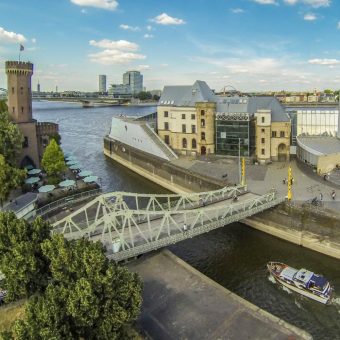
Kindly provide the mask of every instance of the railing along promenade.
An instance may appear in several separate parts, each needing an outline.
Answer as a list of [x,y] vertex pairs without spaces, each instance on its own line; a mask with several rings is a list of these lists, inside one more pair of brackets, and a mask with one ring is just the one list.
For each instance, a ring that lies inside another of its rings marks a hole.
[[[74,239],[85,237],[95,241],[101,241],[106,247],[108,257],[118,261],[130,258],[187,239],[240,220],[275,206],[283,202],[284,198],[278,197],[275,190],[261,196],[247,192],[246,186],[235,186],[202,193],[159,195],[118,192],[102,194],[78,210],[59,221],[53,224],[53,232],[62,233],[69,239]],[[237,196],[238,200],[233,199]]]

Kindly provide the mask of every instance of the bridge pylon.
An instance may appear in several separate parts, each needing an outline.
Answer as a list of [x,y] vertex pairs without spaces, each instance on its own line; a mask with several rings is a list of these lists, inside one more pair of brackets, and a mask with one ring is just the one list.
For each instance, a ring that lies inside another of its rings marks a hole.
[[246,172],[245,159],[243,156],[242,160],[241,175],[241,185],[244,186],[246,185]]
[[287,197],[288,201],[291,201],[292,199],[292,180],[293,182],[292,171],[291,166],[289,166],[288,170],[288,174],[287,189],[288,189],[287,192]]

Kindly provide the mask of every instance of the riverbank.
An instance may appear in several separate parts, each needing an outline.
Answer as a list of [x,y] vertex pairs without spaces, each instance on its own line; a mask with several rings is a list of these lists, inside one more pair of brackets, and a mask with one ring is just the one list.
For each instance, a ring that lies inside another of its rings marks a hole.
[[151,338],[158,339],[280,339],[312,339],[310,334],[278,318],[250,303],[210,279],[167,250],[145,256],[128,264],[129,269],[140,274],[144,282],[143,303],[139,324]]

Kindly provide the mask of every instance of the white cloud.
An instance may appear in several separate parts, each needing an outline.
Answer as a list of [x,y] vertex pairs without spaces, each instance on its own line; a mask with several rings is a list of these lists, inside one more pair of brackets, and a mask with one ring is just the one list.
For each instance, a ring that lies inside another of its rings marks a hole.
[[275,5],[277,4],[275,0],[252,0],[255,2],[262,5]]
[[334,59],[321,59],[318,58],[314,59],[308,60],[308,63],[315,65],[331,66],[338,65],[340,64],[340,60]]
[[99,41],[91,40],[89,42],[90,45],[93,46],[104,49],[104,50],[96,53],[92,53],[88,55],[92,62],[98,63],[106,65],[121,64],[127,64],[133,61],[138,60],[144,60],[147,56],[136,53],[132,53],[139,49],[139,46],[137,44],[124,40],[113,41],[108,39],[104,39]]
[[235,14],[245,13],[244,12],[244,10],[240,8],[235,8],[231,9],[231,12]]
[[315,8],[324,7],[329,7],[331,3],[331,0],[302,0],[302,4],[303,3],[307,5],[311,6]]
[[146,35],[145,33],[143,37],[146,39],[150,39],[154,37],[154,35],[146,33]]
[[150,20],[157,24],[164,25],[181,25],[186,23],[183,19],[179,19],[174,17],[172,17],[165,13],[163,13],[159,15],[152,19]]
[[150,25],[147,25],[146,28],[148,31],[152,31],[153,29],[154,28]]
[[312,13],[308,13],[304,15],[303,19],[306,21],[315,21],[317,18],[316,14]]
[[85,9],[81,9],[81,13],[84,14],[88,13],[87,12],[87,10]]
[[90,39],[89,44],[92,46],[108,49],[117,49],[127,51],[135,51],[139,49],[139,46],[135,43],[124,40],[112,41],[113,40],[103,39],[99,41],[91,40]]
[[71,0],[72,3],[79,6],[100,8],[107,10],[114,10],[118,7],[118,3],[117,0]]
[[128,52],[126,52],[118,50],[105,50],[97,53],[89,54],[89,57],[91,61],[97,63],[106,65],[123,64],[127,64],[133,61],[138,60],[143,60],[146,58],[144,55]]
[[170,65],[166,63],[162,63],[161,66],[162,67],[168,67]]
[[21,34],[13,32],[6,31],[4,28],[0,27],[0,41],[11,43],[22,43],[26,41],[26,38]]
[[137,26],[130,26],[126,24],[121,24],[119,27],[124,30],[125,30],[134,31],[132,32],[140,31],[140,28]]
[[31,42],[35,44],[37,40],[35,39],[37,38],[33,38],[32,37]]
[[144,71],[149,70],[151,69],[150,65],[139,65],[135,68],[139,71]]
[[314,8],[325,7],[329,7],[331,3],[331,0],[284,0],[284,4],[285,3],[289,5],[294,5],[299,3],[302,4],[313,7]]

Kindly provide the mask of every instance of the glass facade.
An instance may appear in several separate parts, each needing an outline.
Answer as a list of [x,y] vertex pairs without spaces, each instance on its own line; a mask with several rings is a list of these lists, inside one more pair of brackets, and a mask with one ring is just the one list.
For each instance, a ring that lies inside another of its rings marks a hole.
[[286,111],[289,115],[291,119],[292,124],[291,139],[292,145],[297,145],[296,141],[296,137],[300,135],[305,136],[336,136],[338,128],[338,118],[339,112],[338,108],[332,107],[307,107],[305,108],[286,108]]
[[255,134],[254,123],[250,121],[248,114],[241,115],[235,115],[231,116],[227,115],[217,115],[216,124],[216,153],[219,154],[234,156],[239,156],[239,146],[241,156],[247,157],[253,155],[255,148]]

